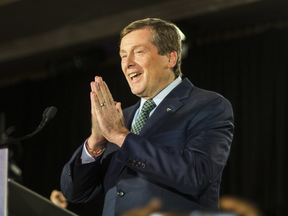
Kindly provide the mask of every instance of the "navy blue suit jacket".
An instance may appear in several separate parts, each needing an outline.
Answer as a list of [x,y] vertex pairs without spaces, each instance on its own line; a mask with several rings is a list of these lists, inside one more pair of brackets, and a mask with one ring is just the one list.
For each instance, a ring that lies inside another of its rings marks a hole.
[[[176,211],[187,212],[198,209],[203,210],[217,210],[221,176],[228,157],[233,136],[233,112],[230,103],[219,94],[201,89],[193,86],[188,79],[184,79],[176,88],[172,90],[156,109],[138,135],[130,133],[126,138],[121,148],[112,143],[108,143],[106,151],[94,163],[84,164],[77,164],[76,160],[80,153],[83,145],[79,147],[63,170],[61,180],[61,189],[65,197],[72,202],[86,202],[105,193],[105,201],[103,215],[118,215],[134,207],[145,205],[152,197],[160,197],[163,202],[163,211]],[[130,129],[135,112],[139,106],[139,102],[123,111],[127,128]]]

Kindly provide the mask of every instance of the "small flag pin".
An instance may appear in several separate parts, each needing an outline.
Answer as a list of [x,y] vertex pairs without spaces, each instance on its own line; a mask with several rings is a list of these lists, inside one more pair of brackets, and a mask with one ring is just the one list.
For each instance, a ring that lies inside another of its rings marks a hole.
[[171,111],[171,109],[169,108],[167,108],[167,112]]

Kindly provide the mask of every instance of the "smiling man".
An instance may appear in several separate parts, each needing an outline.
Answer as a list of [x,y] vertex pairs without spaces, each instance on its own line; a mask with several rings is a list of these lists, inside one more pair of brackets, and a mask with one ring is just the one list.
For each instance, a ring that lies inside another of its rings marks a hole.
[[142,20],[135,21],[122,30],[120,37],[120,53],[122,70],[133,93],[142,99],[137,104],[122,111],[120,103],[115,103],[106,83],[97,75],[91,85],[91,104],[92,124],[91,135],[76,151],[69,162],[64,167],[61,178],[61,188],[64,195],[70,202],[86,202],[105,194],[103,215],[119,215],[132,208],[143,206],[149,202],[152,198],[157,197],[162,200],[162,211],[188,212],[194,210],[202,210],[217,211],[221,176],[228,157],[233,136],[233,113],[230,103],[219,94],[197,88],[187,79],[182,80],[181,65],[181,40],[175,25],[169,22],[154,18],[150,18]]
[[121,63],[124,74],[130,86],[132,93],[142,98],[147,99],[151,99],[167,86],[175,79],[175,75],[173,69],[176,64],[177,60],[177,54],[175,50],[167,52],[163,55],[159,55],[158,49],[155,45],[151,43],[152,35],[149,27],[145,27],[145,28],[132,31],[132,32],[126,35],[122,39],[120,49],[120,54],[122,61]]

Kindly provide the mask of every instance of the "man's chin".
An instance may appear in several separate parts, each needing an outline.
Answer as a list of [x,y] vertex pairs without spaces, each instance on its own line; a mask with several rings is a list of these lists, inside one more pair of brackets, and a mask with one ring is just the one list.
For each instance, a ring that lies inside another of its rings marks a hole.
[[143,93],[145,92],[142,91],[138,91],[140,90],[136,91],[134,89],[134,92],[131,88],[131,92],[138,97],[142,97],[141,98],[143,97]]

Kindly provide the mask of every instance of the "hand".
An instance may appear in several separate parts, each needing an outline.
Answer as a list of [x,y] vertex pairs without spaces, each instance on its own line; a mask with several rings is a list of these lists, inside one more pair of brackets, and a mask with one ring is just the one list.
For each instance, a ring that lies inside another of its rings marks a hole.
[[126,137],[130,132],[125,126],[125,122],[123,114],[120,103],[115,103],[111,94],[108,87],[101,77],[95,77],[95,81],[93,84],[93,88],[96,91],[91,92],[91,102],[93,99],[93,110],[97,119],[98,126],[103,135],[107,140],[116,144],[121,147]]
[[58,206],[62,207],[63,208],[67,208],[68,203],[66,199],[63,195],[61,191],[53,190],[50,196],[50,200],[55,204]]
[[91,87],[90,99],[91,101],[91,120],[92,122],[91,135],[87,141],[90,148],[94,150],[99,150],[105,147],[107,142],[106,138],[103,136],[101,131],[98,125],[98,122],[95,110],[98,105],[97,99],[96,101],[94,96],[93,98],[93,93],[96,93],[97,89],[97,83],[93,82],[92,81],[90,85]]

